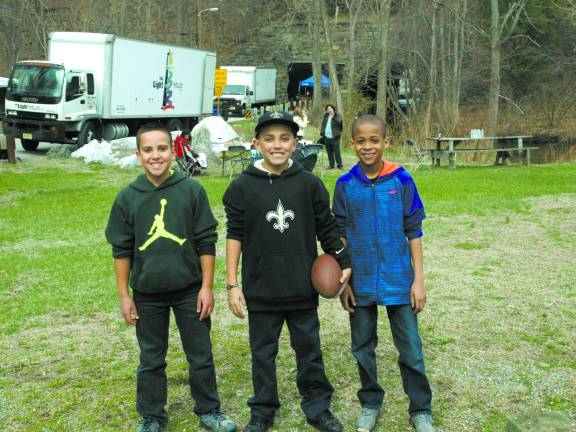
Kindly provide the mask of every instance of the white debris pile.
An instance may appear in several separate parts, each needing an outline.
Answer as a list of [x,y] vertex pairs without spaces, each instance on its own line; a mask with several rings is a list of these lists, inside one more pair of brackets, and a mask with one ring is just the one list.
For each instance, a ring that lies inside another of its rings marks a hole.
[[230,141],[240,138],[233,128],[221,117],[211,116],[203,119],[192,129],[191,134],[192,147],[198,152],[202,151],[207,152],[213,151],[214,146],[220,146]]
[[86,163],[100,162],[106,164],[113,164],[115,161],[112,152],[112,148],[111,144],[103,140],[100,142],[96,140],[93,140],[88,143],[77,150],[71,153],[71,157],[76,158],[83,158]]

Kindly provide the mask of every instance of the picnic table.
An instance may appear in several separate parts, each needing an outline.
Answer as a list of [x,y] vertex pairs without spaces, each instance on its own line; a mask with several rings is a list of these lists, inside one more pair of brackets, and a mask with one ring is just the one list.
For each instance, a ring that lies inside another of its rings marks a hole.
[[[539,149],[536,147],[524,147],[523,139],[532,137],[527,135],[517,136],[483,137],[446,137],[440,135],[427,137],[427,139],[436,143],[436,149],[430,149],[431,158],[433,166],[440,167],[440,158],[448,159],[450,168],[455,169],[456,165],[456,153],[475,153],[496,152],[496,158],[505,158],[506,152],[518,152],[521,162],[530,167],[530,151]],[[500,142],[503,141],[516,141],[516,147],[502,148],[495,147],[493,148],[485,147],[463,148],[457,148],[460,143],[469,141],[483,142],[490,141]]]

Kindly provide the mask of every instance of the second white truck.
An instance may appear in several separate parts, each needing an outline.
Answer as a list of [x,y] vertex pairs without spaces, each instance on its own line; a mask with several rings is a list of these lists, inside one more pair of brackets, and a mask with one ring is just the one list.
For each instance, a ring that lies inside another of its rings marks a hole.
[[201,118],[211,114],[214,89],[215,53],[196,49],[130,39],[108,34],[65,32],[56,32],[49,35],[48,60],[19,62],[14,65],[6,93],[6,117],[4,121],[5,133],[19,137],[25,150],[36,150],[39,141],[83,145],[95,138],[116,139],[135,134],[140,125],[151,120],[161,121],[171,130],[180,130],[185,127],[190,128]]
[[[277,73],[276,69],[252,66],[221,66],[221,68],[227,70],[227,83],[220,98],[220,112],[225,115],[229,114],[242,115],[244,111],[253,108],[257,108],[276,104],[276,77]],[[214,101],[215,107],[217,102],[217,98],[215,96]]]

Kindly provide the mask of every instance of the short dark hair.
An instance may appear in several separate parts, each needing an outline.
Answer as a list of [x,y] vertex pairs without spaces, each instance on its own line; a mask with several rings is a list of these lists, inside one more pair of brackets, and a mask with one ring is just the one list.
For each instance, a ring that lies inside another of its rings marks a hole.
[[386,137],[387,127],[385,120],[381,117],[376,115],[370,114],[363,114],[354,120],[351,127],[351,135],[354,139],[354,132],[357,127],[362,124],[366,123],[370,123],[375,124],[379,126],[382,132],[383,137]]
[[166,134],[168,138],[168,141],[171,145],[172,141],[172,137],[170,131],[162,124],[158,122],[150,122],[145,124],[141,125],[137,132],[136,137],[137,149],[140,149],[140,145],[141,135],[148,132],[154,131],[158,131],[162,132]]

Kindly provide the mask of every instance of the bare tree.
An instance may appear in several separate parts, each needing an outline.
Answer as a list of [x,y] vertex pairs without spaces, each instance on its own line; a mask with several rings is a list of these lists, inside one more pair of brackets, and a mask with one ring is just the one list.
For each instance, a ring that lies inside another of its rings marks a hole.
[[344,110],[335,62],[334,45],[332,31],[327,11],[325,0],[319,0],[320,4],[320,13],[324,30],[327,48],[328,58],[328,63],[330,79],[331,94],[336,98],[336,107],[341,116],[344,117]]
[[429,66],[428,93],[428,102],[425,117],[425,128],[424,126],[425,135],[429,135],[432,119],[432,111],[434,103],[434,98],[436,90],[437,72],[437,26],[436,24],[439,6],[439,0],[431,0],[432,6],[431,37],[430,63]]
[[379,62],[378,73],[377,96],[377,115],[383,118],[386,118],[387,112],[388,72],[389,68],[388,59],[388,37],[389,21],[391,6],[391,0],[379,0],[379,7],[378,21],[379,27]]
[[499,0],[491,0],[491,26],[490,31],[491,53],[490,85],[488,107],[488,119],[487,128],[489,136],[494,136],[497,132],[497,127],[499,111],[499,102],[501,82],[501,52],[502,46],[511,36],[526,5],[526,0],[521,0],[513,2],[503,17],[500,16],[499,5]]
[[322,88],[321,83],[322,75],[321,42],[319,22],[321,13],[319,0],[312,2],[311,14],[309,12],[309,28],[312,35],[312,66],[314,79],[312,112],[314,120],[321,118],[322,106],[321,96]]
[[364,0],[346,0],[346,4],[349,14],[349,30],[348,34],[349,48],[348,77],[347,88],[347,100],[346,105],[349,110],[351,106],[352,96],[356,88],[356,83],[355,79],[356,69],[355,59],[357,42],[356,39],[356,26],[359,13],[362,8]]

